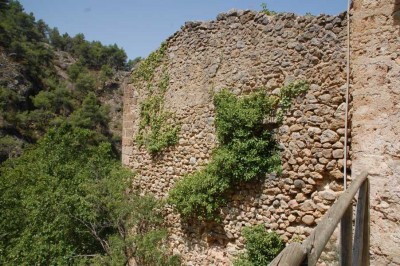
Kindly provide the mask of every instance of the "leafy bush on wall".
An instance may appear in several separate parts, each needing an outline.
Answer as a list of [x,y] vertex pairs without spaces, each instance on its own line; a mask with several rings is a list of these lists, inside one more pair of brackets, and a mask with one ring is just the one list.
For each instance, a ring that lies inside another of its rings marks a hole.
[[284,242],[276,232],[267,232],[264,225],[256,225],[258,226],[248,227],[244,228],[243,235],[246,240],[246,252],[241,255],[234,262],[234,266],[254,266],[267,265],[282,251],[285,246]]
[[273,130],[266,127],[266,120],[277,120],[278,123],[282,121],[283,115],[290,107],[290,100],[304,92],[308,89],[308,85],[304,81],[299,81],[282,88],[279,96],[267,95],[262,92],[256,92],[246,96],[238,97],[226,89],[214,95],[214,103],[216,110],[215,116],[216,132],[220,146],[214,150],[211,162],[201,170],[185,177],[176,184],[169,194],[169,203],[173,205],[184,219],[194,218],[208,220],[212,220],[218,218],[218,210],[225,202],[225,193],[236,184],[260,178],[271,172],[280,172],[281,166],[277,143],[275,139]]

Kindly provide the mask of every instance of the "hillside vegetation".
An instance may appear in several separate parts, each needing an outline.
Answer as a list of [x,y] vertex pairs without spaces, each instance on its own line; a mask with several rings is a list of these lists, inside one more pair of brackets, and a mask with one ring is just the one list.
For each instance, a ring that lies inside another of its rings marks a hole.
[[176,257],[169,257],[161,246],[167,232],[161,227],[161,203],[150,196],[140,196],[128,188],[133,174],[122,168],[119,159],[122,99],[121,84],[127,73],[138,60],[127,62],[126,52],[116,45],[104,45],[97,41],[87,41],[82,33],[72,37],[67,34],[60,34],[57,28],[51,28],[42,20],[36,21],[33,15],[25,13],[20,3],[13,0],[0,0],[0,214],[0,265],[124,265],[132,256],[142,265],[176,265],[180,260]]
[[102,104],[107,99],[119,97],[116,101],[120,112],[121,106],[121,95],[114,95],[119,84],[111,84],[117,75],[121,78],[122,73],[117,71],[129,68],[126,53],[115,45],[105,46],[98,42],[87,42],[83,34],[77,34],[74,38],[66,34],[60,35],[57,28],[51,29],[41,20],[36,21],[32,14],[26,14],[20,4],[15,1],[2,1],[0,21],[0,51],[1,55],[0,86],[0,161],[20,154],[25,144],[34,143],[52,126],[57,126],[65,122],[95,130],[106,137],[111,141],[119,135],[117,131],[110,133],[108,112],[107,107]]

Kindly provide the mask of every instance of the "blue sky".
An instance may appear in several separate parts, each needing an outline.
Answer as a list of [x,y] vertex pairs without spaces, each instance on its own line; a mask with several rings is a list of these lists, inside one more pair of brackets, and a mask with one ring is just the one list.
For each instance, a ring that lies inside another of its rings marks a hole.
[[152,51],[158,48],[161,42],[178,30],[187,21],[215,19],[218,13],[225,12],[232,8],[261,10],[261,3],[267,3],[269,9],[280,12],[293,12],[299,14],[311,13],[315,15],[322,14],[337,14],[347,9],[347,0],[215,0],[19,0],[27,12],[33,12],[37,19],[42,19],[52,27],[58,27],[61,33],[68,32],[71,36],[82,32],[88,40],[98,40],[105,44],[111,44],[115,43],[119,46],[124,48],[130,59],[140,56],[145,57]]

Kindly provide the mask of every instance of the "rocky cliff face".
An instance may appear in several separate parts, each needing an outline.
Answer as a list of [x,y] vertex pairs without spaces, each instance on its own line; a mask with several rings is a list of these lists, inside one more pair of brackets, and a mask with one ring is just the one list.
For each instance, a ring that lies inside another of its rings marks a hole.
[[241,232],[244,226],[264,223],[267,228],[275,230],[287,241],[305,238],[342,190],[343,147],[344,137],[345,49],[346,23],[344,15],[335,16],[301,17],[291,14],[267,15],[250,11],[232,11],[218,16],[217,20],[208,22],[188,22],[181,30],[167,40],[167,59],[155,72],[155,83],[160,80],[165,68],[169,76],[169,84],[164,97],[166,110],[174,113],[181,128],[179,135],[179,143],[156,156],[151,156],[145,149],[138,146],[134,141],[138,131],[141,104],[147,96],[147,83],[124,84],[123,164],[137,171],[137,179],[134,185],[143,190],[164,199],[175,182],[187,174],[199,169],[208,162],[216,142],[212,94],[226,87],[239,96],[261,88],[270,93],[277,93],[280,87],[295,80],[306,80],[312,85],[306,95],[297,98],[276,133],[282,149],[281,156],[283,167],[282,177],[270,175],[261,183],[248,183],[233,189],[226,207],[220,210],[224,220],[219,224],[183,223],[171,208],[166,210],[170,236],[167,244],[173,252],[180,254],[187,265],[225,265],[245,247]]
[[371,190],[371,252],[373,261],[372,265],[400,265],[400,145],[399,139],[400,131],[400,12],[400,2],[396,0],[369,1],[365,0],[354,0],[353,15],[351,27],[352,81],[353,112],[352,127],[352,147],[353,173],[356,174],[365,169],[370,172]]

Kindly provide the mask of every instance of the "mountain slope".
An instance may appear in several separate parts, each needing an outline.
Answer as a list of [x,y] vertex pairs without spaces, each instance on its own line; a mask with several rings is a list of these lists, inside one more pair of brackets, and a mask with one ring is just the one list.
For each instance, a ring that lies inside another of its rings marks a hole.
[[60,35],[57,28],[51,29],[41,20],[36,21],[32,14],[28,15],[17,1],[9,1],[1,0],[0,5],[0,136],[0,162],[12,157],[19,156],[27,144],[35,143],[49,128],[59,125],[64,122],[79,124],[79,114],[83,116],[82,111],[78,112],[82,106],[85,98],[90,96],[95,98],[92,102],[98,110],[93,110],[92,116],[99,115],[98,119],[83,126],[94,130],[114,144],[114,150],[118,151],[120,146],[122,95],[120,85],[127,73],[125,70],[131,67],[127,62],[125,52],[116,45],[103,46],[99,41],[88,42],[82,33],[72,37],[67,34]]

